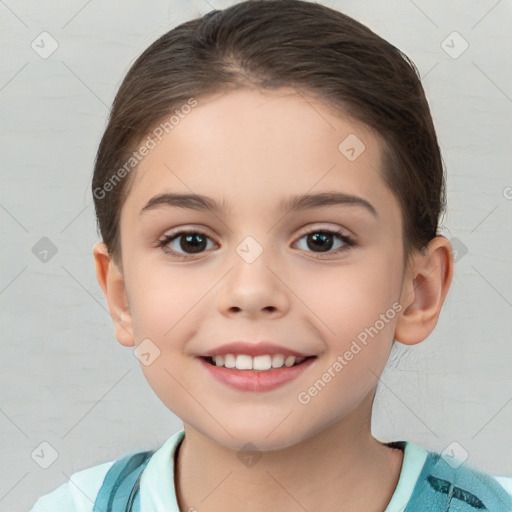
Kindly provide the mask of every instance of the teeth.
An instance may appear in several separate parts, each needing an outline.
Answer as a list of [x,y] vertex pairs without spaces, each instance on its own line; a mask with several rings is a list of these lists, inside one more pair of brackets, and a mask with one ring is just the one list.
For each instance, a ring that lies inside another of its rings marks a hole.
[[280,368],[284,366],[289,367],[302,362],[306,357],[285,356],[281,354],[269,355],[263,355],[252,357],[248,355],[241,354],[237,355],[231,354],[226,354],[225,356],[217,355],[213,357],[214,364],[217,366],[229,368],[234,368],[242,370],[256,370],[260,371],[269,370],[272,368]]
[[244,370],[251,370],[252,368],[252,359],[250,356],[244,355],[238,355],[236,358],[236,363],[235,365],[237,369]]

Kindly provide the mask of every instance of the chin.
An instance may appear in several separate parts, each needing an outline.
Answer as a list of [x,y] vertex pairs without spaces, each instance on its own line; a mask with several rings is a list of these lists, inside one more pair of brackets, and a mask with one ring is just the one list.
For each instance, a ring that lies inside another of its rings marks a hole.
[[305,438],[294,426],[290,425],[287,427],[281,426],[277,427],[275,419],[266,425],[245,422],[237,425],[230,424],[225,426],[229,434],[223,428],[218,428],[215,433],[209,432],[208,437],[217,443],[225,447],[234,451],[250,451],[269,452],[282,450],[299,443]]

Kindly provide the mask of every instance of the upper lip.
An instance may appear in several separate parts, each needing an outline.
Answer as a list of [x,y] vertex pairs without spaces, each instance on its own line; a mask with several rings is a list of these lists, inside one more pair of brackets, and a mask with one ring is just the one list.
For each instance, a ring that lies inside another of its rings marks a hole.
[[270,342],[264,341],[257,343],[251,343],[240,341],[236,341],[234,342],[228,343],[213,349],[211,349],[204,353],[199,355],[199,357],[205,357],[229,354],[240,354],[249,355],[253,357],[261,355],[266,355],[281,354],[286,356],[305,357],[311,356],[311,354],[305,354]]

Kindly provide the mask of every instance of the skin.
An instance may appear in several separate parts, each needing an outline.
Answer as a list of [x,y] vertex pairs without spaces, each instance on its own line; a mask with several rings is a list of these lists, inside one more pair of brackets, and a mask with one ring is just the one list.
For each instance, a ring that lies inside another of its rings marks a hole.
[[[397,485],[403,458],[402,452],[385,446],[371,435],[371,410],[378,379],[384,369],[394,340],[410,345],[422,342],[434,329],[453,276],[452,247],[444,237],[435,237],[424,251],[414,251],[408,265],[404,263],[400,203],[382,180],[382,141],[376,133],[355,120],[337,115],[325,105],[288,89],[269,91],[244,90],[204,98],[140,163],[120,215],[122,263],[115,264],[103,242],[94,246],[97,277],[108,303],[119,343],[133,348],[149,337],[161,353],[150,365],[140,367],[160,400],[184,422],[185,439],[178,453],[175,484],[180,510],[220,511],[385,510]],[[272,391],[256,393],[234,390],[211,378],[195,355],[237,339],[255,342],[265,339],[318,357],[300,377]],[[297,400],[348,348],[357,335],[398,302],[402,309],[307,405]],[[289,213],[278,210],[279,202],[293,194],[340,191],[366,199],[377,210],[377,218],[360,206],[340,205]],[[139,213],[151,197],[164,192],[199,193],[227,203],[228,209],[217,214],[163,206]],[[206,251],[190,255],[177,238],[168,245],[189,260],[174,259],[156,244],[162,236],[183,227],[195,228],[209,237]],[[303,230],[311,228],[334,230],[352,237],[358,244],[336,253],[343,243],[333,238],[332,246],[316,251]],[[365,150],[355,161],[349,161],[337,147],[351,133],[365,143]],[[264,251],[249,265],[235,250],[247,235],[253,237]],[[248,468],[236,455],[250,441],[263,455],[255,465]]]

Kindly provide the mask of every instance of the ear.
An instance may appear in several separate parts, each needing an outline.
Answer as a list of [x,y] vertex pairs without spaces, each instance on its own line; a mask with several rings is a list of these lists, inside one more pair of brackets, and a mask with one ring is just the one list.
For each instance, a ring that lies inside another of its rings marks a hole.
[[97,280],[106,298],[115,329],[115,335],[120,344],[127,346],[135,346],[132,324],[132,319],[128,304],[125,287],[124,278],[122,272],[114,262],[105,244],[101,242],[94,245],[93,252],[95,261]]
[[395,340],[404,344],[411,345],[419,343],[428,337],[436,325],[446,296],[452,280],[454,268],[453,250],[449,241],[444,236],[436,236],[422,252],[418,251],[413,257],[411,263],[408,267],[405,274],[400,299],[403,309],[398,318],[395,329]]

